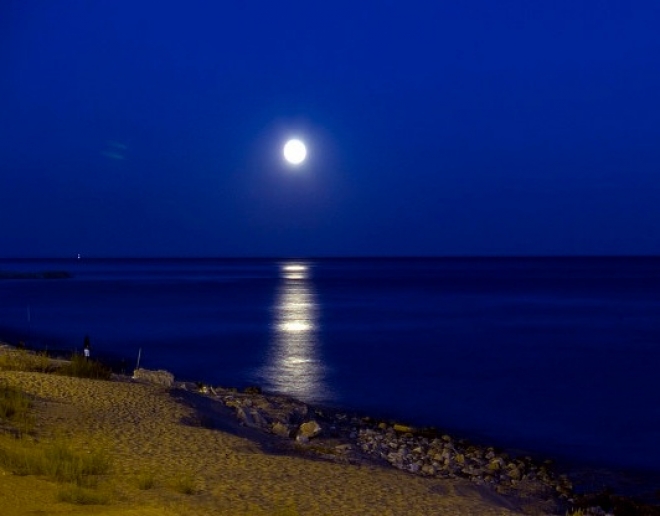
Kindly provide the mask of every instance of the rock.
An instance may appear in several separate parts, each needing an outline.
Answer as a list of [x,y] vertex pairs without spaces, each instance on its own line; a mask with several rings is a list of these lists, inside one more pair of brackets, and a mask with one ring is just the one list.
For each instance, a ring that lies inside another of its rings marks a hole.
[[510,478],[514,480],[520,480],[522,475],[522,474],[519,468],[515,465],[511,464],[512,465],[509,465],[507,473]]
[[174,381],[174,375],[168,371],[162,370],[158,370],[156,371],[140,368],[135,370],[134,369],[133,379],[169,388],[173,387]]
[[244,389],[244,393],[249,394],[261,394],[262,392],[261,388],[258,386],[249,386]]
[[436,469],[433,465],[427,464],[426,464],[421,468],[421,472],[426,475],[430,476],[434,476],[436,473]]
[[322,431],[321,427],[316,421],[312,420],[307,422],[299,426],[298,435],[305,436],[308,440],[320,434]]
[[258,409],[248,409],[244,407],[238,407],[237,410],[237,416],[240,421],[247,426],[252,428],[263,429],[268,429],[268,423],[264,417]]
[[350,452],[353,448],[354,447],[350,444],[341,444],[343,445],[339,445],[335,446],[335,451],[338,453],[346,453]]
[[240,407],[240,401],[232,397],[226,397],[222,400],[226,407],[228,407],[235,408]]
[[291,437],[291,429],[285,424],[281,422],[277,421],[271,426],[271,431],[276,435],[287,438]]

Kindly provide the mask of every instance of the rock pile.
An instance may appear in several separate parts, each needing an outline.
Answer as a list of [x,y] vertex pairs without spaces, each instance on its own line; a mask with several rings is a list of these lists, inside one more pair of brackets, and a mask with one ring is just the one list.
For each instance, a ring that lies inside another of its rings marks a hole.
[[236,417],[245,425],[291,440],[300,446],[325,450],[324,457],[332,460],[369,461],[389,464],[398,469],[417,475],[441,478],[465,478],[479,485],[489,486],[501,494],[529,495],[566,500],[572,498],[572,486],[567,477],[554,475],[549,462],[538,464],[528,457],[513,458],[491,447],[474,446],[466,441],[429,431],[422,431],[405,425],[377,422],[370,418],[353,416],[336,410],[314,407],[289,397],[268,395],[258,392],[240,393],[234,389],[214,389],[202,386],[201,391],[235,410]]
[[448,435],[433,436],[415,432],[412,428],[382,423],[374,428],[363,428],[359,430],[358,439],[359,448],[365,453],[386,461],[398,469],[421,475],[446,478],[464,477],[480,485],[488,485],[501,493],[509,493],[518,489],[541,491],[566,499],[572,495],[572,485],[566,476],[556,477],[551,471],[549,462],[538,465],[529,457],[511,459],[506,453],[498,453],[493,447],[483,447],[472,445],[463,440],[456,440]]

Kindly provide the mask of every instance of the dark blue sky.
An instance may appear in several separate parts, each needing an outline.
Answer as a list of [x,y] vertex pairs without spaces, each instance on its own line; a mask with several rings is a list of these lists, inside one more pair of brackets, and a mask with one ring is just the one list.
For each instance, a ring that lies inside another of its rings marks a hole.
[[[3,0],[0,13],[0,256],[202,256],[660,254],[660,5],[658,1],[408,1],[313,2],[86,0]],[[289,135],[301,136],[309,146],[309,160],[296,171],[284,165],[280,148]]]

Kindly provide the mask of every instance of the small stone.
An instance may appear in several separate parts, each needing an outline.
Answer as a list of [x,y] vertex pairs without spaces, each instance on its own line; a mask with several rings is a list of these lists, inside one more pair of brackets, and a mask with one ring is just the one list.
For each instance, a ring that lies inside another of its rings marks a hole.
[[423,474],[430,476],[434,476],[436,473],[436,469],[433,465],[427,464],[423,466],[422,466],[421,470]]
[[336,453],[347,453],[353,449],[353,446],[350,444],[344,444],[335,446]]

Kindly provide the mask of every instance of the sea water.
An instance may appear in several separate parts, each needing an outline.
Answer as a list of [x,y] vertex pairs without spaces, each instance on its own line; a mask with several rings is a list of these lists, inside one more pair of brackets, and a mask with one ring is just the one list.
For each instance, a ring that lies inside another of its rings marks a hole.
[[447,258],[439,259],[356,259],[0,260],[0,271],[66,270],[72,279],[0,279],[0,339],[26,342],[30,347],[80,351],[86,334],[90,336],[93,354],[121,362],[131,371],[140,352],[141,367],[169,369],[179,378],[226,386],[260,385],[267,391],[288,394],[310,402],[336,406],[420,425],[432,425],[479,441],[532,453],[611,467],[660,474],[660,258]]

